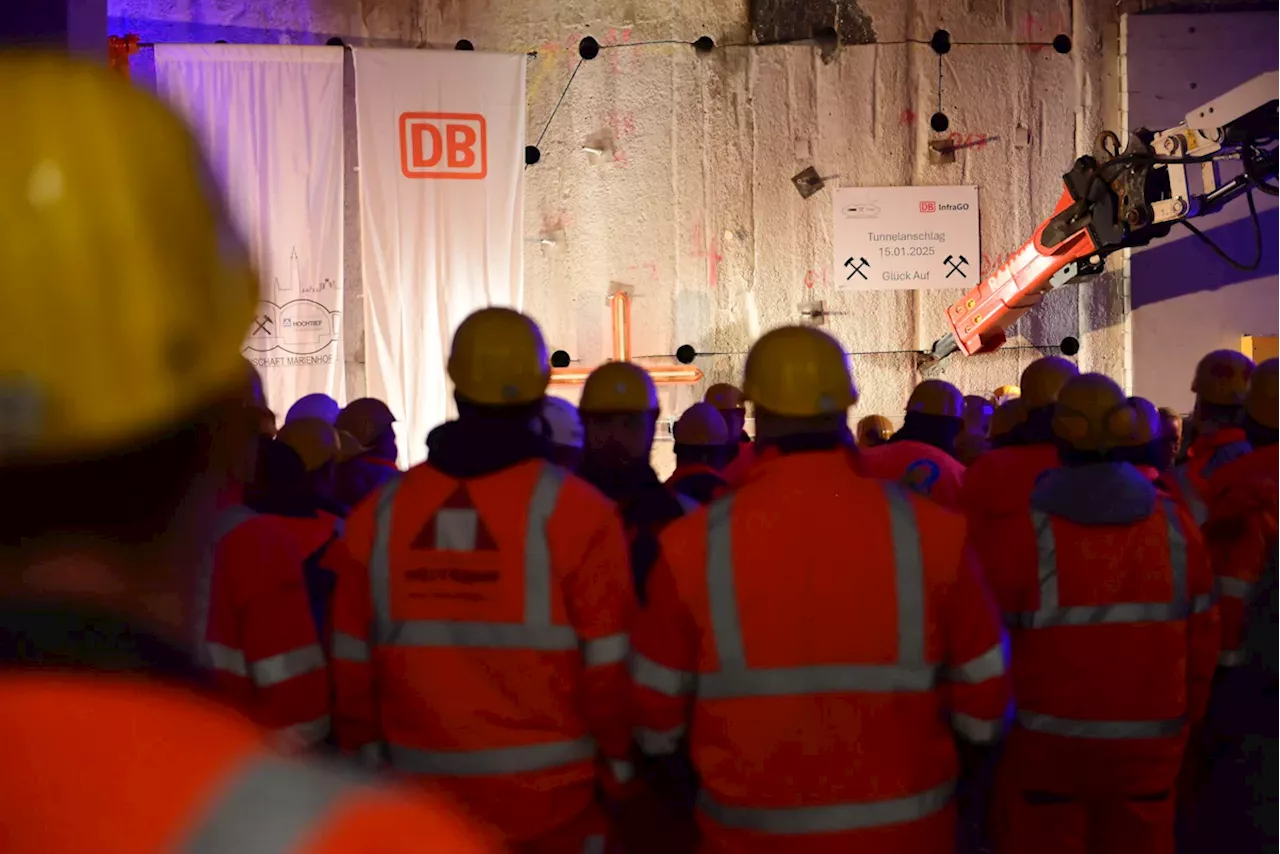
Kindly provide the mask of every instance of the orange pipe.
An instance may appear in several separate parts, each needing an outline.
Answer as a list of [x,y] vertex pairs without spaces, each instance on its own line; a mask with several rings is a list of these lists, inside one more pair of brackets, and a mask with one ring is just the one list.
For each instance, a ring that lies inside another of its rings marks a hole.
[[[612,346],[612,361],[631,361],[631,325],[630,296],[624,291],[617,291],[610,295]],[[684,385],[698,383],[703,377],[702,371],[694,365],[641,365],[650,375],[656,385]],[[552,368],[550,381],[552,385],[582,385],[594,368],[570,368]]]

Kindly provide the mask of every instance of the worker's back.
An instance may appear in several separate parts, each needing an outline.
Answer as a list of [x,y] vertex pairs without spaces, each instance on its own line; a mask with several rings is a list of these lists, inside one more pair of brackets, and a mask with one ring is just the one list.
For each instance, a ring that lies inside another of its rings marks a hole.
[[526,841],[563,828],[592,811],[598,751],[621,761],[629,743],[625,661],[631,597],[620,528],[613,507],[590,486],[559,468],[535,458],[470,477],[453,477],[429,463],[410,470],[351,513],[345,538],[331,563],[339,576],[335,610],[336,734],[344,748],[380,751],[394,769],[439,784],[515,840]]
[[261,852],[273,854],[335,854],[365,850],[420,851],[425,839],[435,850],[473,854],[499,850],[428,797],[376,788],[349,771],[340,772],[273,755],[264,747],[264,735],[242,719],[180,687],[130,676],[47,674],[29,671],[7,671],[0,679],[0,748],[9,766],[27,771],[0,775],[0,820],[6,853],[31,854],[59,851],[92,851],[102,854],[162,851]]
[[[759,463],[746,486],[665,531],[662,560],[650,583],[650,604],[640,616],[633,673],[641,689],[642,747],[652,755],[672,751],[686,691],[694,695],[688,739],[691,757],[701,779],[700,820],[711,851],[952,851],[955,830],[951,796],[959,770],[948,714],[957,730],[984,744],[997,738],[1008,698],[998,620],[976,571],[963,560],[963,519],[892,484],[861,477],[843,448],[829,451],[787,454]],[[941,668],[953,668],[954,685],[935,682]]]
[[961,492],[966,467],[945,451],[923,442],[912,440],[900,440],[876,447],[864,449],[861,453],[862,471],[870,477],[897,482],[909,489],[930,498],[943,506],[955,511],[962,511]]
[[1009,524],[1014,524],[1024,516],[1037,480],[1048,470],[1058,466],[1058,455],[1055,446],[1045,443],[997,448],[983,455],[965,470],[961,498],[968,523],[969,538],[982,564],[986,563],[993,553],[999,550],[1003,532]]

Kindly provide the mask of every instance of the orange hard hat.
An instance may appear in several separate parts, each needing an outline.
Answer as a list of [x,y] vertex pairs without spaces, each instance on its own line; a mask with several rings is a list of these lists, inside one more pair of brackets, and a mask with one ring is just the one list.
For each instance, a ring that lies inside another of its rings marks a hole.
[[352,401],[338,415],[334,425],[338,430],[348,432],[363,445],[371,445],[397,421],[387,404],[379,399],[367,397]]
[[1138,427],[1138,415],[1116,382],[1101,374],[1089,373],[1070,378],[1059,390],[1052,423],[1054,434],[1077,450],[1101,452],[1131,444]]
[[1253,361],[1238,351],[1224,349],[1211,352],[1202,358],[1196,368],[1191,390],[1196,396],[1197,402],[1225,406],[1238,406],[1243,404],[1251,375],[1254,369]]
[[1064,358],[1055,355],[1034,360],[1022,373],[1020,385],[1022,398],[1026,401],[1027,410],[1039,409],[1054,404],[1063,385],[1069,380],[1079,375],[1079,370],[1075,364]]
[[676,444],[694,446],[724,446],[729,440],[726,424],[717,407],[706,401],[694,404],[685,411],[676,422],[673,429],[673,437]]
[[1138,447],[1149,444],[1160,438],[1162,431],[1161,417],[1158,409],[1147,399],[1135,396],[1127,399],[1134,412],[1135,420],[1134,431],[1129,437],[1120,439],[1116,444],[1120,447]]
[[659,407],[655,385],[648,372],[632,362],[617,361],[604,363],[592,371],[585,382],[579,405],[580,413],[638,413],[656,411]]
[[964,399],[960,391],[953,385],[942,380],[930,379],[922,382],[915,387],[907,403],[906,412],[945,417],[959,418],[963,417]]
[[1016,397],[1008,400],[996,408],[993,414],[988,433],[988,438],[994,439],[1006,435],[1026,421],[1026,405],[1021,398]]
[[999,387],[992,393],[991,401],[994,406],[999,406],[1011,400],[1020,398],[1022,393],[1021,388],[1017,385],[1006,384]]
[[745,409],[742,390],[730,383],[715,383],[708,388],[704,396],[704,401],[719,410]]
[[873,414],[864,417],[857,422],[855,433],[857,443],[862,446],[873,435],[882,441],[887,441],[893,435],[893,425],[887,417],[877,414]]
[[1280,424],[1280,401],[1278,401],[1278,370],[1280,364],[1275,357],[1264,361],[1258,365],[1251,376],[1244,404],[1246,413],[1255,422],[1267,428],[1276,429]]
[[338,457],[341,449],[341,440],[337,430],[330,424],[319,418],[306,417],[287,422],[278,432],[276,440],[296,451],[308,472],[317,470]]

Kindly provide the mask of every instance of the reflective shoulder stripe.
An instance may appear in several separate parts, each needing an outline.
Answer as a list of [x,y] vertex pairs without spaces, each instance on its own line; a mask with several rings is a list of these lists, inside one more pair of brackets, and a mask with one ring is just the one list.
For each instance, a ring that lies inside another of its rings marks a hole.
[[1216,603],[1217,599],[1216,594],[1198,594],[1192,598],[1190,610],[1192,614],[1208,612]]
[[552,601],[553,589],[552,566],[547,530],[548,523],[555,511],[564,480],[568,473],[564,468],[544,462],[530,498],[527,516],[524,562],[525,584],[525,626],[552,626]]
[[914,503],[905,489],[895,484],[882,482],[882,489],[888,503],[897,601],[898,663],[910,667],[923,665],[925,661],[925,589],[922,550]]
[[1242,599],[1248,599],[1255,587],[1253,583],[1229,576],[1220,576],[1215,579],[1217,590],[1220,596]]
[[679,697],[693,692],[697,674],[690,672],[672,669],[651,660],[637,652],[631,658],[631,673],[633,681],[638,685],[672,697]]
[[1005,722],[999,718],[991,720],[980,719],[960,712],[953,712],[951,716],[952,727],[960,735],[973,744],[983,745],[995,742],[1003,732]]
[[1053,530],[1051,516],[1037,509],[1032,509],[1031,516],[1037,543],[1037,560],[1040,601],[1038,612],[1042,614],[1057,609],[1059,605],[1056,542]]
[[595,759],[596,745],[592,738],[586,736],[575,740],[508,747],[473,750],[435,751],[419,749],[393,743],[388,744],[391,765],[399,771],[432,776],[488,776],[507,775],[546,770]]
[[373,613],[371,641],[376,644],[382,642],[388,633],[391,619],[390,600],[390,541],[396,495],[404,478],[396,478],[387,482],[380,490],[377,497],[374,514],[374,536],[368,565],[371,587],[371,601]]
[[676,493],[675,496],[685,514],[690,514],[698,510],[701,505],[694,499],[681,493]]
[[359,663],[370,662],[371,654],[370,646],[367,641],[361,640],[344,633],[338,632],[334,634],[332,650],[335,660],[339,660]]
[[260,756],[253,759],[231,778],[193,830],[177,847],[185,854],[285,854],[297,851],[303,842],[316,831],[343,796],[359,790],[361,782],[354,776],[331,769],[274,756]]
[[249,675],[245,657],[242,651],[216,643],[205,643],[201,645],[206,663],[213,669],[222,671],[236,676],[245,677]]
[[1197,525],[1203,525],[1207,519],[1207,508],[1193,482],[1185,463],[1173,468],[1171,474],[1178,487],[1181,494],[1186,503],[1188,509]]
[[[1179,520],[1176,503],[1166,498],[1161,500],[1165,523],[1172,584],[1172,598],[1171,603],[1175,612],[1180,611],[1185,616],[1189,604],[1188,543]],[[1173,619],[1180,618],[1175,615]]]
[[698,806],[709,819],[724,827],[778,835],[802,835],[843,832],[917,821],[942,810],[950,801],[956,784],[950,781],[936,788],[892,800],[772,809],[727,805],[717,802],[705,789],[698,794]]

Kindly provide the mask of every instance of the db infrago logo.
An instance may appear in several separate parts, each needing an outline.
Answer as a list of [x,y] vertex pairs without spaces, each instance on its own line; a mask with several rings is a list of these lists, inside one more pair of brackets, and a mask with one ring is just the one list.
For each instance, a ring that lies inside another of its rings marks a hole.
[[399,115],[399,128],[402,174],[408,179],[484,179],[487,173],[486,126],[484,117],[477,114],[410,112]]
[[947,203],[939,204],[934,201],[919,201],[919,213],[930,213],[942,211],[965,211],[969,210],[969,204],[964,202],[958,203]]

